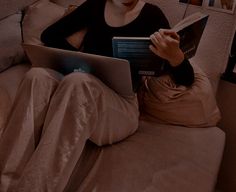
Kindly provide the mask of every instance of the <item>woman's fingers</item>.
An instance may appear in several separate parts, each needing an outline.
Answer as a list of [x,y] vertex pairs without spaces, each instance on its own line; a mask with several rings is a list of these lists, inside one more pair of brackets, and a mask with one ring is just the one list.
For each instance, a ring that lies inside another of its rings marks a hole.
[[149,46],[149,47],[152,52],[157,55],[161,57],[162,57],[159,52],[157,48],[152,45]]
[[180,36],[174,31],[170,29],[161,29],[160,28],[159,33],[164,36],[169,36],[178,41],[180,40]]
[[166,29],[162,29],[150,36],[150,39],[152,43],[150,46],[150,50],[155,54],[169,61],[171,65],[176,65],[180,63],[183,59],[183,53],[179,47],[179,44],[180,38],[178,34],[172,30]]
[[170,32],[166,33],[165,31],[159,31],[161,32],[156,32],[150,36],[150,38],[155,47],[157,47],[158,49],[162,48],[160,49],[167,49],[173,45],[179,44],[179,36],[174,32],[175,33]]
[[150,38],[155,48],[156,47],[158,49],[166,49],[167,45],[166,43],[167,43],[164,37],[162,37],[162,35],[158,32],[156,32],[150,36]]

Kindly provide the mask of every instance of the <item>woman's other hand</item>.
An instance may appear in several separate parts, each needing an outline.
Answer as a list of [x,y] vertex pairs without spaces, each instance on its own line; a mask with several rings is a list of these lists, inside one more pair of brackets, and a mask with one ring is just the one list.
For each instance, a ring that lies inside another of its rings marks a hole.
[[180,38],[178,34],[172,30],[168,29],[161,29],[157,32],[156,32],[150,36],[151,42],[154,44],[150,45],[150,47],[151,51],[162,58],[168,60],[171,66],[175,67],[182,63],[184,59],[184,54],[180,48],[179,46],[180,40]]

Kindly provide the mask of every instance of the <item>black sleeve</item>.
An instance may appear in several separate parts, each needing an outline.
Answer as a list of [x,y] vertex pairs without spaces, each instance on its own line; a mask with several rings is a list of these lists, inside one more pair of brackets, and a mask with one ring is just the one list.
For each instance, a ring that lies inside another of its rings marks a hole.
[[72,34],[86,27],[88,24],[90,17],[89,13],[90,1],[86,1],[76,9],[73,12],[62,18],[52,25],[45,29],[41,35],[41,40],[45,45],[58,48],[72,50],[77,50],[77,49],[67,42],[66,38]]
[[171,75],[176,84],[181,85],[187,86],[191,86],[193,84],[194,80],[194,71],[192,66],[189,61],[190,60],[184,59],[184,61],[179,65],[175,67],[170,67],[170,69]]

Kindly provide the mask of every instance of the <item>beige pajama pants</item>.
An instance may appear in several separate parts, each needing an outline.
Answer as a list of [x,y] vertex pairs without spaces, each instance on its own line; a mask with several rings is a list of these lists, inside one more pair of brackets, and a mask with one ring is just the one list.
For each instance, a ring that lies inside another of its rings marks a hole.
[[0,140],[0,192],[10,191],[19,192],[62,192],[80,156],[87,138],[98,145],[111,144],[121,140],[134,133],[138,126],[138,106],[136,97],[126,98],[120,96],[92,75],[78,72],[72,73],[64,77],[57,72],[49,69],[41,68],[32,68],[26,75],[19,88],[12,111],[11,116]]

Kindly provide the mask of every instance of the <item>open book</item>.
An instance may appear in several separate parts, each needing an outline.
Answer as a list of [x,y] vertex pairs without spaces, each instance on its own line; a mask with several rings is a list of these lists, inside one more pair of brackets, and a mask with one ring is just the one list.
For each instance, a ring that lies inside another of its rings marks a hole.
[[[166,61],[156,55],[150,51],[149,46],[151,42],[149,37],[113,37],[113,56],[118,58],[127,59],[131,64],[131,69],[133,73],[137,73],[140,75],[144,75],[159,76],[162,72],[165,66]],[[198,46],[208,19],[209,15],[199,12],[197,12],[185,18],[175,25],[172,29],[177,32],[180,36],[180,47],[185,54],[185,58],[189,59],[193,57],[196,53]]]

